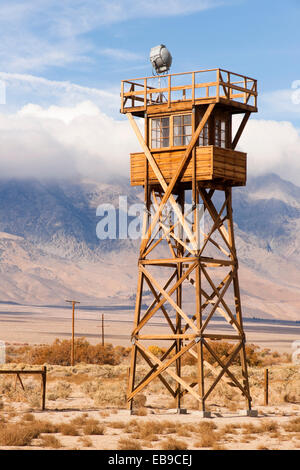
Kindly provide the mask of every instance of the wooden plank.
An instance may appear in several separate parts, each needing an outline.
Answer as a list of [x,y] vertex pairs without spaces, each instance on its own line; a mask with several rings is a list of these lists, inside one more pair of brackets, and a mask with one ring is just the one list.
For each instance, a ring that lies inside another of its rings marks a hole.
[[189,340],[194,339],[198,336],[195,334],[185,334],[181,333],[183,334],[164,334],[166,335],[160,334],[162,335],[156,334],[158,335],[152,334],[154,335],[149,334],[145,334],[136,336],[137,341],[138,340],[169,340],[182,339]]
[[[246,181],[246,154],[242,152],[238,152],[230,149],[224,149],[212,146],[206,147],[196,147],[196,156],[197,160],[196,175],[197,181],[212,179],[219,177],[223,177],[232,181]],[[153,153],[153,157],[163,176],[167,183],[171,181],[178,164],[182,160],[183,150],[180,151]],[[136,153],[131,155],[131,183],[141,185],[144,179],[145,163],[145,153]],[[181,178],[181,182],[192,181],[193,169],[193,163],[189,161]],[[159,182],[152,168],[149,168],[149,182],[154,184]]]

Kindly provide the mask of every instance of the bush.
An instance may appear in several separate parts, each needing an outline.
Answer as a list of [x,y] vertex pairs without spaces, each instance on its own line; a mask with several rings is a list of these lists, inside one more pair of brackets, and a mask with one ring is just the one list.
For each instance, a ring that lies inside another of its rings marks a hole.
[[[33,365],[49,364],[66,366],[70,365],[71,349],[72,340],[64,340],[56,339],[52,345],[25,346],[14,350],[10,349],[10,356],[9,361],[13,360],[17,362],[21,361]],[[115,365],[120,364],[121,360],[129,354],[130,348],[125,348],[121,346],[114,347],[110,344],[105,344],[103,347],[102,344],[91,345],[85,338],[78,338],[74,340],[75,354],[75,358],[76,362],[104,365],[103,364]]]
[[97,379],[90,382],[85,382],[81,387],[82,392],[86,394],[93,399],[96,406],[125,406],[126,402],[126,386],[125,382],[120,382],[110,383],[109,386],[102,380]]

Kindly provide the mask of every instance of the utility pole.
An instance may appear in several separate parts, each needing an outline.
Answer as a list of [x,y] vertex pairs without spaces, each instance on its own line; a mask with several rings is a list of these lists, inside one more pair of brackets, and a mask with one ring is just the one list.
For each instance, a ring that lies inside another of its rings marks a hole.
[[74,338],[75,320],[75,304],[79,304],[80,303],[79,301],[71,300],[67,300],[65,301],[72,304],[72,334],[71,353],[71,366],[74,366],[75,358]]

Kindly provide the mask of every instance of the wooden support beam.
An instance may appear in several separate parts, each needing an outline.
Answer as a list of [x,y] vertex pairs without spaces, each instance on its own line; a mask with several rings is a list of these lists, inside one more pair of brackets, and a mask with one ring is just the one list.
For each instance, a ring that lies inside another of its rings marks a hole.
[[159,284],[149,272],[145,268],[141,266],[140,268],[143,273],[160,292],[167,302],[174,308],[190,327],[191,328],[198,334],[199,332],[198,328],[195,325],[188,317],[185,313],[176,303],[172,298]]
[[142,242],[141,247],[141,255],[144,253],[151,234],[158,220],[160,214],[167,200],[169,199],[186,233],[194,247],[196,250],[195,242],[192,234],[189,228],[182,218],[182,214],[176,203],[172,194],[175,185],[180,177],[182,171],[190,158],[191,152],[195,145],[201,132],[213,110],[216,104],[210,104],[207,109],[195,132],[192,137],[190,142],[185,152],[180,164],[169,185],[165,181],[149,149],[146,145],[131,113],[126,113],[136,134],[145,154],[148,159],[151,166],[165,193],[163,197],[160,205],[152,221],[145,238]]
[[188,384],[175,373],[174,373],[170,367],[176,360],[192,347],[195,345],[195,341],[193,340],[186,346],[181,349],[181,351],[176,354],[170,359],[164,363],[158,359],[158,358],[139,343],[137,343],[137,347],[141,350],[147,355],[148,355],[151,360],[158,364],[159,368],[142,384],[133,392],[129,395],[128,400],[134,397],[136,393],[140,392],[144,388],[156,377],[160,374],[165,371],[173,378],[178,382],[186,389],[199,401],[199,396]]
[[[160,293],[162,297],[158,304],[157,304],[152,308],[150,310],[148,309],[145,315],[134,329],[132,335],[136,335],[140,330],[152,317],[161,306],[162,305],[167,301],[167,299],[163,294],[164,290],[165,292],[166,287],[164,287]],[[181,278],[176,281],[176,282],[168,292],[168,295],[172,295],[177,289],[182,282],[187,278],[190,273],[194,270],[196,263],[193,263],[182,276]],[[175,271],[172,276],[173,280],[176,275],[176,271]]]
[[239,127],[235,136],[232,143],[232,149],[235,149],[237,145],[245,127],[247,123],[251,113],[250,112],[246,112]]

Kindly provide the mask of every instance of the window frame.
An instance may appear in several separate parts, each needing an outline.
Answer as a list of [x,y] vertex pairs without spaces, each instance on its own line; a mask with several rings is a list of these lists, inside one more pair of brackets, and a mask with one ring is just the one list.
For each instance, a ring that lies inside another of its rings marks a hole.
[[217,116],[214,121],[214,145],[220,148],[225,148],[227,147],[227,143],[228,127],[227,120],[225,117]]
[[[171,145],[174,144],[174,117],[185,116],[191,116],[191,124],[187,126],[191,127],[191,136],[189,137],[192,137],[192,131],[193,133],[192,124],[192,113],[190,112],[183,112],[185,113],[179,112],[181,113],[170,114],[172,115],[167,115],[153,116],[149,117],[149,121],[148,132],[149,143],[151,151],[161,151],[173,149],[182,149],[186,148],[189,144],[183,145]],[[152,147],[152,126],[153,120],[158,119],[162,119],[165,118],[169,118],[169,146],[167,147]],[[185,136],[183,133],[181,137]]]

